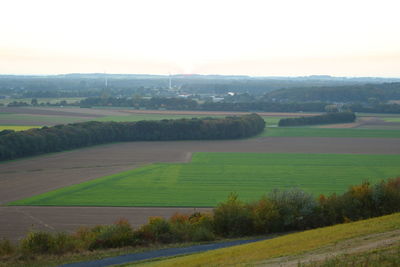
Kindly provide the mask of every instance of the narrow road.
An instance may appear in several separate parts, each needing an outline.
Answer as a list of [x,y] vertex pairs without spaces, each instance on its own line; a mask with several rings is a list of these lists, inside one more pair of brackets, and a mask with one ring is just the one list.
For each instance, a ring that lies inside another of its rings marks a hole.
[[250,243],[273,238],[276,236],[272,237],[262,238],[247,240],[240,240],[217,243],[201,245],[197,245],[188,247],[164,249],[140,253],[130,254],[114,257],[93,261],[82,262],[67,264],[59,267],[98,267],[114,265],[119,264],[132,263],[145,260],[153,259],[161,257],[169,257],[173,256],[190,254],[200,252],[228,247]]

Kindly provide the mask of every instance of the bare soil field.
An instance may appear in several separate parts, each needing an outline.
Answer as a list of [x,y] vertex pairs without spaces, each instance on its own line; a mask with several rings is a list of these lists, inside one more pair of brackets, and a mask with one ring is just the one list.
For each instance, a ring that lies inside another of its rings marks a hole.
[[337,128],[341,129],[348,128],[362,128],[369,129],[396,130],[400,129],[400,123],[398,122],[387,122],[380,118],[376,117],[359,117],[356,122],[352,123],[332,124],[318,126],[318,128]]
[[[126,109],[122,108],[118,109],[84,108],[74,108],[68,107],[64,108],[58,107],[36,107],[32,108],[28,107],[5,107],[0,108],[0,112],[31,115],[45,115],[64,116],[83,117],[85,118],[90,117],[117,116],[137,114],[145,115],[143,114],[172,115],[194,115],[227,116],[248,114],[250,112],[236,112],[214,111],[196,111],[174,110],[144,110]],[[290,113],[268,112],[256,112],[261,116],[271,116],[288,117],[311,116],[319,115],[319,113]]]
[[17,114],[36,115],[43,115],[62,116],[87,117],[99,117],[104,116],[104,115],[93,113],[95,112],[87,112],[86,109],[79,109],[80,113],[76,109],[62,108],[40,108],[42,107],[34,108],[28,108],[12,107],[8,107],[6,108],[1,108],[0,111],[1,112]]
[[5,238],[15,242],[23,237],[31,230],[56,232],[63,231],[72,232],[83,226],[87,226],[92,227],[101,224],[111,224],[122,218],[128,220],[133,227],[138,227],[148,222],[148,218],[152,216],[160,216],[168,218],[177,212],[186,214],[190,214],[194,212],[203,212],[210,211],[210,208],[184,208],[176,207],[166,208],[118,207],[0,207],[0,239]]
[[[206,141],[137,142],[121,143],[104,145],[57,153],[0,163],[0,205],[12,201],[118,172],[127,170],[155,162],[185,162],[189,161],[193,152],[251,152],[262,153],[266,152],[285,153],[337,153],[398,154],[400,150],[400,139],[396,138],[333,138],[269,137],[243,140]],[[168,208],[114,208],[92,207],[81,208],[39,207],[0,207],[0,237],[6,237],[13,240],[19,239],[33,226],[38,229],[64,231],[68,231],[83,225],[104,224],[110,223],[121,217],[127,218],[134,225],[139,225],[147,221],[148,216],[169,216],[177,211],[190,212],[194,209]]]

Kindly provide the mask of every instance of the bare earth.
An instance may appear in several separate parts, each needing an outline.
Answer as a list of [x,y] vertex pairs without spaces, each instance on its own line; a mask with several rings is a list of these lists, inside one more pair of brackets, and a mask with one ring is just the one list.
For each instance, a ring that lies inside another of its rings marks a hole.
[[[55,189],[138,167],[155,162],[186,162],[190,160],[192,152],[251,152],[262,153],[266,152],[285,153],[345,153],[398,154],[400,150],[400,139],[378,138],[336,138],[267,137],[242,140],[205,141],[138,142],[111,144],[40,156],[7,162],[0,164],[0,204],[46,192]],[[0,207],[0,237],[16,240],[22,237],[32,227],[40,229],[63,231],[69,231],[83,225],[108,224],[122,217],[126,218],[134,225],[144,224],[149,216],[169,216],[176,212],[193,212],[192,208],[142,208],[66,207],[5,207]]]

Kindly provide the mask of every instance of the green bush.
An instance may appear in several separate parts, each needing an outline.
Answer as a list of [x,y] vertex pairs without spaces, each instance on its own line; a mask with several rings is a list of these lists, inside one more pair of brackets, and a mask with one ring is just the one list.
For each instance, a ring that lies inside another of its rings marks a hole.
[[390,179],[386,182],[384,181],[374,186],[373,191],[372,198],[374,203],[376,212],[374,213],[379,215],[388,214],[400,211],[400,177],[394,179]]
[[26,238],[21,241],[21,248],[24,253],[33,254],[42,254],[49,253],[53,251],[53,244],[54,240],[52,235],[51,233],[39,231],[40,232],[30,232]]
[[317,207],[317,203],[315,199],[312,195],[301,190],[297,188],[293,188],[285,191],[279,190],[274,190],[268,195],[268,199],[271,201],[278,211],[279,214],[278,219],[278,223],[273,224],[277,227],[276,231],[281,231],[303,229],[311,228],[313,226],[313,222],[315,218]]
[[174,240],[172,231],[171,226],[164,218],[160,217],[150,217],[149,219],[149,223],[141,227],[140,231],[139,232],[142,238],[143,238],[147,241],[153,242],[168,243],[172,242]]
[[230,194],[227,201],[219,204],[214,210],[214,228],[216,233],[226,237],[242,236],[253,233],[253,222],[252,222],[250,209],[242,202],[238,200],[238,194]]
[[130,225],[128,221],[124,220],[120,220],[113,225],[97,227],[94,231],[95,235],[90,246],[90,249],[109,248],[114,248],[128,246],[133,244],[134,237],[133,234],[133,230]]
[[0,256],[5,256],[13,254],[15,251],[15,246],[8,240],[0,240]]
[[78,251],[77,241],[72,235],[62,232],[61,233],[57,233],[53,236],[51,252],[57,254],[65,254],[63,253]]

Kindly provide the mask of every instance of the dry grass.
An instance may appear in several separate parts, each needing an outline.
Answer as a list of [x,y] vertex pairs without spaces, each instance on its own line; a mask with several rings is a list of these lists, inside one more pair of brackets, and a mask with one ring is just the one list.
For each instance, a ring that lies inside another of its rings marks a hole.
[[181,257],[174,258],[160,261],[147,263],[146,266],[245,266],[262,264],[263,261],[273,258],[291,255],[296,255],[317,249],[321,247],[333,244],[340,241],[365,235],[395,230],[400,228],[400,213],[392,215],[351,223],[311,230],[284,236],[275,239],[257,242],[255,243],[228,248]]

